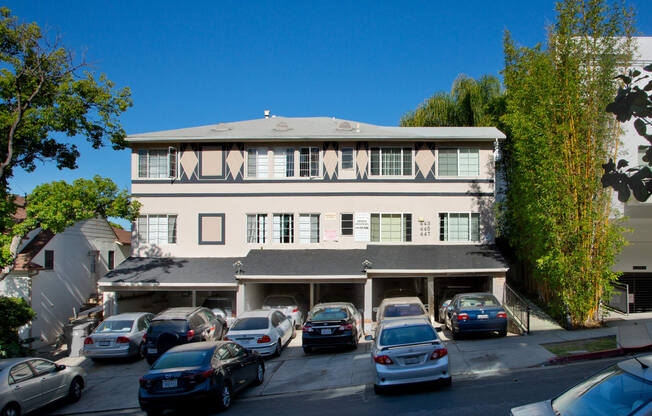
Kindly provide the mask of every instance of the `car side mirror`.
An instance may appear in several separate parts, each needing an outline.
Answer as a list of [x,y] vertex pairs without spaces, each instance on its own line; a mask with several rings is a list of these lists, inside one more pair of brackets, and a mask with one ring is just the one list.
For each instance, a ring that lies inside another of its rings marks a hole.
[[367,335],[363,338],[367,341],[373,341],[374,339],[372,335]]
[[377,313],[378,311],[378,307],[373,307],[372,310],[372,312]]
[[66,367],[65,365],[59,364],[55,367],[56,371],[61,371],[65,369]]
[[435,328],[436,332],[441,332],[444,330],[440,327],[437,327]]

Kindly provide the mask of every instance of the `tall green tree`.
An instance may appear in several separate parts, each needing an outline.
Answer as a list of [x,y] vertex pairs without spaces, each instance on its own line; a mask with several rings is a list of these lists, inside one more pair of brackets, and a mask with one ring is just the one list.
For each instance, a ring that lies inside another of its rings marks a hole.
[[617,69],[630,59],[632,51],[631,37],[634,32],[633,13],[621,3],[604,0],[564,0],[556,4],[556,21],[549,30],[547,45],[530,48],[517,46],[508,32],[505,36],[505,59],[506,113],[502,119],[509,133],[504,154],[505,171],[508,184],[507,196],[508,214],[505,232],[518,257],[527,265],[534,287],[559,315],[568,313],[574,324],[581,325],[596,318],[601,299],[609,293],[610,282],[618,277],[610,268],[624,242],[618,222],[610,218],[611,196],[601,185],[602,164],[614,150],[618,142],[618,130],[614,128],[614,119],[604,110],[617,88],[615,78]]
[[449,126],[495,126],[498,122],[497,111],[500,107],[499,103],[502,99],[502,87],[499,79],[493,76],[485,75],[476,80],[461,73],[453,83],[450,93],[438,92],[421,104],[414,110],[407,113],[401,118],[400,125],[406,127],[426,126],[430,127]]

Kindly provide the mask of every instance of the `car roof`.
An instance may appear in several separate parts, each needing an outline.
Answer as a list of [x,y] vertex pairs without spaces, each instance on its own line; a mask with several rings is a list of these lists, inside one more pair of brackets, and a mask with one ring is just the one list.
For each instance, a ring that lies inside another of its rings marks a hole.
[[324,303],[319,303],[313,306],[313,309],[319,307],[339,307],[350,306],[354,308],[356,307],[351,303],[349,302],[326,302]]
[[150,314],[151,313],[143,312],[132,312],[128,313],[124,313],[110,316],[105,319],[105,321],[114,320],[135,319],[136,319],[142,316]]
[[493,293],[485,292],[472,292],[470,293],[461,293],[456,295],[455,297],[476,296],[482,295],[485,296],[494,296]]
[[224,344],[228,344],[228,341],[205,341],[201,342],[193,342],[179,345],[172,348],[167,352],[172,353],[191,351],[201,351],[213,349]]
[[414,297],[404,297],[386,298],[383,300],[381,304],[387,304],[404,303],[408,303],[412,302],[422,304],[421,300],[417,297],[412,296]]
[[635,359],[633,358],[619,362],[617,366],[626,372],[644,379],[648,381],[652,382],[652,354],[647,354],[647,355],[636,357],[640,362],[642,362],[650,368],[644,369],[642,368],[640,363]]
[[261,310],[263,309],[258,309],[256,310],[246,311],[240,314],[239,313],[238,319],[250,317],[267,317],[277,310],[275,309]]
[[202,307],[177,307],[173,308],[170,308],[160,313],[154,318],[155,320],[160,319],[181,318],[185,318],[201,308]]
[[392,328],[410,326],[424,324],[430,326],[432,326],[428,319],[423,317],[408,317],[410,318],[396,319],[389,320],[381,322],[381,329],[385,329]]

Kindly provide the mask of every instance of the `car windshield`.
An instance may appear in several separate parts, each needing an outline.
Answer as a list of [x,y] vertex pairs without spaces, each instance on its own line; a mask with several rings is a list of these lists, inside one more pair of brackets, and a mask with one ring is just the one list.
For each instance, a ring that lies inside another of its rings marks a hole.
[[285,296],[271,296],[273,297],[268,297],[264,302],[265,305],[270,306],[285,307],[290,306],[294,306],[296,305],[296,301],[291,297]]
[[425,314],[421,305],[414,303],[410,304],[406,303],[407,304],[394,304],[386,306],[384,312],[384,318],[390,317],[395,317],[416,316]]
[[169,352],[160,357],[151,368],[156,370],[161,369],[185,367],[196,367],[201,366],[207,363],[212,355],[213,350],[194,350],[196,351]]
[[429,342],[437,339],[435,332],[430,325],[412,325],[414,326],[399,327],[383,329],[380,335],[379,344],[384,346],[410,344],[416,343]]
[[632,375],[622,370],[616,366],[612,366],[573,387],[552,401],[552,406],[558,416],[623,416],[632,414],[637,410],[652,400],[652,384],[641,378]]
[[475,295],[473,296],[465,296],[460,298],[460,308],[486,307],[497,307],[501,305],[494,296],[490,295]]
[[175,332],[184,332],[188,330],[188,325],[186,320],[176,319],[178,320],[155,320],[151,322],[150,327],[150,333]]
[[344,320],[348,318],[348,314],[345,307],[332,307],[330,308],[320,308],[313,311],[311,316],[311,320],[316,321],[339,320]]
[[133,325],[134,320],[109,320],[103,322],[95,329],[95,333],[120,332],[129,332]]
[[252,317],[250,318],[243,318],[239,319],[232,325],[231,330],[256,330],[267,329],[269,325],[269,319],[266,317]]

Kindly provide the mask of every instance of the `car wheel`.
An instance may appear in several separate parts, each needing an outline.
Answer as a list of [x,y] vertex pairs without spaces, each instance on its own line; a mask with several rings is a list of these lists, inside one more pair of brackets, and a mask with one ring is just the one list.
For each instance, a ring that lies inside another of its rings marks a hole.
[[296,337],[296,327],[293,327],[292,332],[292,334],[291,339],[295,339]]
[[281,338],[280,337],[277,341],[276,348],[274,355],[274,356],[279,357],[280,357],[282,348],[281,342],[282,342]]
[[139,345],[139,349],[138,354],[140,359],[142,359],[146,357],[146,346],[144,342]]
[[374,393],[378,395],[381,395],[385,393],[385,388],[379,385],[374,384]]
[[83,384],[80,378],[79,377],[75,377],[72,381],[70,386],[69,389],[68,398],[71,403],[75,403],[81,399],[82,393]]
[[152,365],[156,360],[156,358],[154,357],[147,357],[146,360],[149,365]]
[[303,349],[304,353],[307,354],[311,353],[312,351],[312,347],[306,346],[304,346]]
[[145,410],[147,416],[158,416],[162,414],[162,411],[157,409],[147,409],[149,410]]
[[505,337],[507,334],[507,330],[502,330],[498,332],[499,336],[501,337]]
[[221,388],[220,395],[219,405],[220,409],[224,410],[228,409],[231,405],[232,396],[232,392],[231,387],[229,383],[225,381]]
[[459,331],[455,331],[454,327],[451,331],[453,340],[458,340],[460,338],[460,334]]
[[263,383],[264,379],[264,366],[262,363],[258,363],[257,366],[256,378],[254,381],[254,385],[260,385]]
[[17,403],[12,403],[7,405],[4,409],[2,409],[1,415],[4,416],[20,416],[20,409]]
[[443,381],[441,382],[442,386],[446,387],[450,387],[452,384],[452,377],[449,377],[441,380]]

